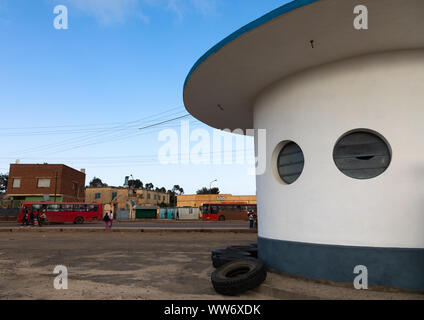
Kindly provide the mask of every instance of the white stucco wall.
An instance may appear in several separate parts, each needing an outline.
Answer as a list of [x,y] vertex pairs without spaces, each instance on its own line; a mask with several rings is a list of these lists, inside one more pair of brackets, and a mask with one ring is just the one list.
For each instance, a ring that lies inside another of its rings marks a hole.
[[[383,247],[424,248],[424,50],[394,52],[351,59],[308,70],[285,79],[262,92],[256,100],[254,108],[254,127],[267,129],[267,169],[265,174],[257,177],[257,189],[259,212],[259,236],[274,239],[313,243]],[[333,149],[336,142],[346,132],[360,128],[367,128],[378,132],[386,138],[392,148],[392,161],[386,172],[374,179],[360,180],[349,178],[339,171],[333,160]],[[275,148],[282,140],[291,140],[297,143],[304,151],[305,163],[303,173],[293,185],[283,185],[273,176],[271,158]]]

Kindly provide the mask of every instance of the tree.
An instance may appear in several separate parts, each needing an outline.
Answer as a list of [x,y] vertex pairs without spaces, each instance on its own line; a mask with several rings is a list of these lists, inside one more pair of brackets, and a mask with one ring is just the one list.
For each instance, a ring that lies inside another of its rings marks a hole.
[[7,189],[9,175],[7,174],[0,174],[0,193],[6,193]]
[[128,185],[130,188],[139,189],[143,189],[143,183],[140,179],[136,179],[134,180],[130,180],[128,181]]
[[145,185],[145,189],[149,190],[153,190],[154,189],[154,185],[152,183],[148,183]]
[[158,203],[158,205],[160,208],[164,208],[169,207],[167,206],[169,205],[164,202],[160,202],[162,203]]
[[95,177],[90,181],[89,186],[90,187],[98,188],[102,187],[106,187],[109,186],[105,183],[103,183],[101,179],[96,177]]
[[204,187],[200,189],[195,193],[200,194],[220,194],[220,192],[219,188],[215,187],[210,189],[206,187]]
[[176,206],[177,204],[177,195],[181,195],[184,194],[184,189],[178,185],[173,185],[175,186],[171,189],[173,190],[168,190],[167,192],[169,195],[169,201],[171,206]]
[[173,189],[171,190],[174,192],[178,195],[180,195],[184,194],[184,189],[182,188],[178,185],[174,185]]

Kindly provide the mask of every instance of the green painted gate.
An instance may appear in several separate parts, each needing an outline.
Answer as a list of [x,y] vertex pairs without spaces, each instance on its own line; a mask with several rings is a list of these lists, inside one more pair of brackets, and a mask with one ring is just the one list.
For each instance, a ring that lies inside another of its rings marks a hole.
[[136,209],[136,218],[139,219],[156,219],[157,217],[157,209]]

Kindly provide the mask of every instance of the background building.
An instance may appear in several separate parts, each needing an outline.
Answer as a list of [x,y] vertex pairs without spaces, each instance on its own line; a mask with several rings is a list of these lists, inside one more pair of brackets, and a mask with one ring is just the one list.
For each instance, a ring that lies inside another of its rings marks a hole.
[[83,202],[85,199],[85,181],[86,177],[84,168],[79,171],[62,164],[12,164],[10,165],[7,195],[11,200],[30,201],[44,201],[43,196],[48,195],[51,201],[64,202]]
[[181,195],[177,196],[177,207],[200,207],[204,203],[210,203],[233,202],[235,203],[240,202],[248,204],[256,204],[256,196],[244,196],[246,195],[238,196],[234,196],[230,194],[212,194],[200,195],[197,194],[193,195]]
[[104,210],[112,210],[114,213],[118,211],[131,211],[136,207],[156,207],[164,204],[169,205],[169,194],[167,193],[152,190],[140,189],[136,189],[125,187],[116,187],[109,186],[105,187],[86,187],[86,202],[91,202],[102,203],[104,206]]

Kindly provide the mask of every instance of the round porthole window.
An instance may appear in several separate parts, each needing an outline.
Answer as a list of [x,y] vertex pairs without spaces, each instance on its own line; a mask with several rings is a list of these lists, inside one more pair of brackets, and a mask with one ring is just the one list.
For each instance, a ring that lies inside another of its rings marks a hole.
[[370,179],[380,175],[389,167],[391,160],[391,152],[390,147],[383,137],[373,132],[362,130],[357,130],[346,134],[339,139],[334,148],[333,157],[336,165],[339,170],[347,176],[356,179]]
[[303,170],[304,166],[304,156],[302,151],[300,147],[296,143],[289,141],[284,145],[278,155],[277,160],[277,168],[279,177],[287,184],[291,184],[297,180],[301,174]]

